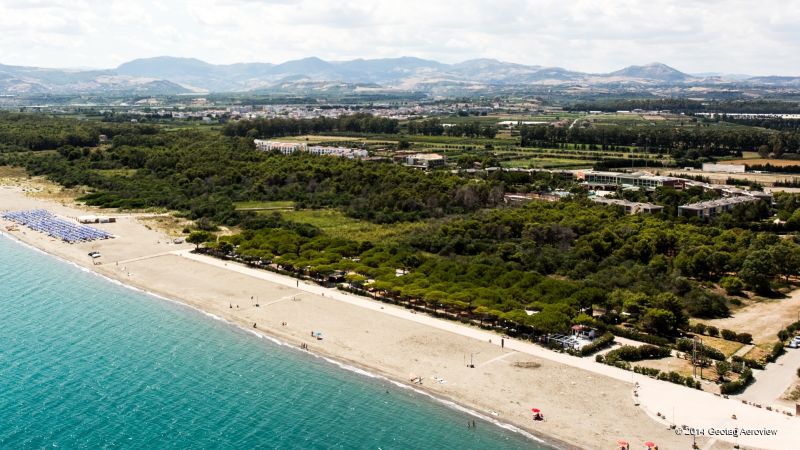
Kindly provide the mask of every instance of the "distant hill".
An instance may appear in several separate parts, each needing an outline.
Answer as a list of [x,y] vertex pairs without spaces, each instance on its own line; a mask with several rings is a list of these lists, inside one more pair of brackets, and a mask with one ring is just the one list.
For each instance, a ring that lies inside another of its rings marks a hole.
[[654,80],[666,82],[685,82],[694,78],[688,75],[662,63],[651,63],[646,65],[636,66],[638,65],[629,66],[617,71],[609,73],[608,76],[615,77],[621,77],[639,79]]
[[474,91],[494,87],[536,85],[596,86],[613,88],[619,86],[717,85],[727,83],[761,84],[767,86],[800,86],[800,77],[725,77],[712,72],[694,77],[662,63],[634,65],[609,73],[592,74],[555,67],[509,63],[493,59],[474,59],[455,64],[448,64],[412,57],[326,61],[315,56],[276,64],[264,63],[211,64],[198,59],[162,56],[132,60],[110,70],[66,70],[0,65],[0,94],[46,93],[125,92],[148,94],[177,94],[191,92],[296,92],[366,90],[416,91],[443,94]]
[[36,94],[109,93],[137,93],[151,95],[176,94],[189,92],[189,90],[173,82],[155,77],[137,77],[121,75],[111,70],[103,70],[81,71],[54,69],[45,69],[29,67],[4,65],[0,64],[0,93],[21,95],[26,94]]
[[800,86],[800,77],[782,76],[765,76],[763,77],[754,77],[748,78],[743,81],[749,84],[760,85],[764,85],[771,86],[769,85],[780,86],[791,86],[796,87]]

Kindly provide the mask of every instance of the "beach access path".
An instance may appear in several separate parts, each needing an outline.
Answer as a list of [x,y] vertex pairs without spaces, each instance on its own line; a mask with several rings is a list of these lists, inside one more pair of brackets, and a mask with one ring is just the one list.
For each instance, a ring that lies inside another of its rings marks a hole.
[[[777,449],[800,448],[800,417],[793,417],[745,404],[734,398],[728,398],[674,384],[595,362],[593,358],[579,358],[567,354],[554,352],[534,344],[514,339],[505,339],[505,348],[577,368],[622,381],[639,384],[637,400],[650,417],[665,424],[685,425],[692,428],[703,429],[730,430],[746,428],[756,430],[775,430],[775,435],[765,436],[761,435],[732,437],[720,435],[719,440],[756,448],[772,448]],[[240,264],[190,252],[185,249],[173,252],[185,258],[266,280],[274,283],[296,288],[370,310],[423,324],[427,326],[484,342],[490,341],[499,346],[501,337],[495,333],[422,314],[417,314],[409,310],[337,290],[302,281],[298,283],[296,279],[264,270],[252,268]]]

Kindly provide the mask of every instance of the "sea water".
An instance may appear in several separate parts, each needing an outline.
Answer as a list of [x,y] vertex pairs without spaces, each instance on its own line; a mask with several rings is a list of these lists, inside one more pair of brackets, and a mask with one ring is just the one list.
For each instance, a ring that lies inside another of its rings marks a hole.
[[76,449],[130,448],[141,449],[179,448],[238,449],[264,448],[297,449],[543,449],[547,446],[478,418],[474,430],[466,426],[475,417],[385,380],[346,370],[322,359],[257,336],[185,306],[130,289],[13,241],[8,236],[0,236],[0,449],[47,448]]

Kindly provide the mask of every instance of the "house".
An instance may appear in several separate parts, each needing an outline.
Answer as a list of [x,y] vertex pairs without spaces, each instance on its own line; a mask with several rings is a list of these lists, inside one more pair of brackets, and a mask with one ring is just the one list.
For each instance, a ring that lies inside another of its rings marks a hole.
[[446,159],[444,156],[434,153],[416,153],[418,154],[408,155],[402,160],[405,166],[428,169],[439,167],[444,167],[446,163]]
[[736,205],[748,203],[757,202],[762,199],[754,196],[736,196],[734,197],[728,197],[679,206],[678,211],[679,216],[691,216],[698,217],[702,219],[714,217],[720,214],[733,210]]
[[602,204],[618,206],[624,210],[626,214],[655,214],[660,212],[664,209],[662,206],[649,203],[632,202],[630,201],[619,199],[609,199],[601,197],[592,197],[591,201]]
[[704,172],[727,173],[745,173],[746,168],[744,164],[724,164],[706,163],[702,163],[702,169]]
[[680,178],[663,176],[658,176],[645,172],[636,172],[632,173],[601,171],[588,170],[576,172],[576,177],[578,181],[583,181],[585,185],[592,186],[626,186],[643,188],[649,190],[654,190],[658,187],[666,186],[681,190],[685,187],[685,180]]
[[284,155],[288,155],[300,151],[306,151],[307,147],[306,143],[291,143],[267,140],[254,139],[254,143],[257,150],[266,152],[273,151],[278,151]]

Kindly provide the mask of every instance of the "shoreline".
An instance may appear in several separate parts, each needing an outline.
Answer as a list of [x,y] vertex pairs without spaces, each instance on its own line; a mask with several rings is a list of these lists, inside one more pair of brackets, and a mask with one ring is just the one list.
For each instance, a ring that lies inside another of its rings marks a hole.
[[[785,448],[787,442],[800,442],[795,420],[779,421],[779,416],[706,393],[656,380],[594,362],[593,358],[578,358],[546,350],[529,343],[506,340],[505,349],[498,345],[499,335],[380,302],[373,299],[301,282],[291,277],[203,255],[183,256],[193,245],[173,245],[163,233],[139,222],[137,214],[113,214],[119,222],[97,226],[118,236],[114,239],[73,245],[57,241],[22,227],[16,232],[0,232],[18,242],[124,286],[187,307],[262,338],[300,350],[300,344],[310,345],[314,350],[306,353],[347,370],[378,378],[488,422],[557,448],[615,448],[618,438],[632,442],[656,441],[661,448],[687,448],[693,440],[669,430],[666,417],[657,417],[656,411],[678,411],[676,423],[693,427],[738,425],[728,420],[732,411],[740,417],[739,425],[774,425],[787,440],[738,440],[742,448]],[[0,187],[0,210],[44,208],[64,217],[87,213],[83,208],[29,197],[20,189]],[[715,449],[731,448],[721,437],[697,439],[702,448]],[[529,407],[542,408],[549,419],[545,422],[531,422]],[[101,250],[105,264],[95,266],[86,256],[87,251]],[[423,386],[412,385],[405,377],[411,372],[421,375],[426,381]],[[309,340],[308,330],[324,330],[325,341]],[[262,304],[260,308],[245,304],[252,294],[257,294]],[[474,369],[463,367],[468,355],[476,356]],[[638,398],[633,395],[634,383],[640,383]],[[446,384],[429,381],[438,377],[448,379]],[[236,298],[245,308],[232,308]],[[251,327],[257,321],[258,331]]]
[[192,305],[183,300],[175,299],[120,280],[91,269],[76,262],[48,252],[5,231],[0,230],[0,238],[5,238],[17,244],[52,258],[62,263],[70,265],[84,272],[101,278],[106,281],[136,292],[153,298],[159,301],[165,301],[223,323],[225,325],[260,339],[265,339],[271,344],[290,349],[324,361],[330,365],[366,378],[387,382],[398,388],[410,390],[416,395],[424,397],[442,405],[450,409],[464,413],[507,431],[517,434],[535,442],[555,449],[572,450],[579,450],[581,447],[547,436],[540,436],[515,424],[496,419],[460,403],[456,400],[443,396],[439,396],[381,373],[380,369],[331,355],[300,348],[298,343],[290,343],[281,336],[262,329],[252,329]]

